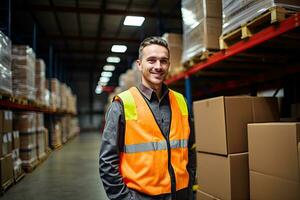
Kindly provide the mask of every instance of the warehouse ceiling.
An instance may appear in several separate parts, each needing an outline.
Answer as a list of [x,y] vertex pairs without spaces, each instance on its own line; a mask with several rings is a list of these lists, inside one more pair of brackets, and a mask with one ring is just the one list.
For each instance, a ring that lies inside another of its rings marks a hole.
[[[115,64],[116,69],[108,85],[113,86],[117,86],[119,76],[132,66],[132,64],[137,57],[139,44],[145,37],[153,35],[161,35],[166,32],[182,33],[181,23],[180,0],[173,1],[165,0],[74,0],[11,0],[12,14],[12,39],[14,44],[28,44],[34,47],[38,58],[43,57],[49,66],[49,51],[53,50],[53,68],[51,72],[47,71],[47,74],[52,73],[52,77],[62,77],[68,82],[90,81],[94,88],[106,62],[107,56],[117,56],[121,58],[121,63]],[[124,18],[129,15],[132,16],[141,16],[145,17],[145,21],[141,27],[129,26],[123,26]],[[113,44],[126,45],[127,49],[125,53],[112,53],[111,48]],[[36,40],[33,39],[36,34]]]

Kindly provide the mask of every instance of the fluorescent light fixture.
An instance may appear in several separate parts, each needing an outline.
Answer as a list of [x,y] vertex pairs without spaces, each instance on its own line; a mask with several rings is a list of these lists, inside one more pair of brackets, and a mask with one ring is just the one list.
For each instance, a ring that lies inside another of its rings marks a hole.
[[101,77],[111,77],[112,76],[112,72],[108,71],[104,71],[101,73]]
[[143,23],[145,19],[145,17],[139,16],[126,16],[125,20],[124,20],[123,24],[127,26],[141,26]]
[[102,86],[98,85],[97,84],[95,91],[96,94],[101,94],[103,90],[102,91]]
[[110,78],[108,77],[100,77],[99,81],[102,82],[106,83],[109,82]]
[[107,86],[108,83],[106,82],[102,82],[98,81],[98,85],[105,86]]
[[106,71],[114,71],[115,70],[115,66],[113,65],[104,65],[103,70]]
[[120,62],[120,58],[118,57],[107,57],[106,61],[109,63],[119,63]]
[[127,49],[127,46],[125,45],[113,45],[111,49],[112,52],[120,53],[124,53]]

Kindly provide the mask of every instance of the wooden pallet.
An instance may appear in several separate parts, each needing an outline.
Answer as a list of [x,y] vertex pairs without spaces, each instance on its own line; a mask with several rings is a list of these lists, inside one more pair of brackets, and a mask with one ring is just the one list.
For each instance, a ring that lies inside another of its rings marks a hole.
[[252,20],[244,24],[243,24],[238,28],[230,32],[220,36],[219,39],[219,45],[221,50],[225,49],[242,40],[249,38],[254,34],[269,26],[271,25],[269,24],[275,24],[284,20],[290,15],[295,13],[294,11],[290,11],[284,8],[280,7],[272,7],[265,12],[258,16]]
[[17,183],[25,177],[25,174],[22,169],[22,172],[16,177],[14,177],[14,179],[15,185]]
[[12,97],[9,93],[5,93],[1,91],[0,94],[0,100],[2,100],[11,101]]
[[213,49],[208,49],[210,50],[206,50],[202,52],[201,53],[194,56],[192,58],[187,61],[183,63],[184,68],[187,69],[188,69],[198,63],[202,62],[206,60],[217,51],[219,50]]
[[52,149],[54,150],[58,150],[62,148],[63,145],[61,144],[55,144],[57,145],[53,145]]
[[30,173],[34,170],[35,170],[39,163],[39,161],[37,160],[33,161],[32,163],[23,165],[22,163],[22,167],[26,173]]
[[1,197],[3,195],[5,191],[7,191],[8,188],[13,185],[14,181],[14,179],[12,176],[10,179],[5,182],[5,183],[1,185],[0,191]]

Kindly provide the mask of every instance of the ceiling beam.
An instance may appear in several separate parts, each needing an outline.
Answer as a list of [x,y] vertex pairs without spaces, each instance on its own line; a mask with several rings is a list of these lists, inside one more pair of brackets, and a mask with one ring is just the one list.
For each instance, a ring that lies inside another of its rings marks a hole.
[[[106,9],[102,11],[101,8],[83,8],[75,7],[61,6],[35,5],[31,5],[31,7],[34,11],[38,11],[55,12],[53,11],[62,12],[70,12],[74,13],[78,12],[79,13],[92,14],[96,14],[115,15],[134,15],[147,17],[152,18],[156,18],[157,16],[155,12],[147,11],[131,11],[120,9]],[[162,17],[165,17],[175,19],[181,19],[181,16],[179,15],[170,14],[166,13],[162,13]]]
[[92,41],[109,42],[119,42],[136,43],[140,43],[140,40],[132,38],[125,38],[107,37],[95,37],[87,36],[69,35],[63,35],[52,34],[48,34],[47,37],[48,39],[55,40],[71,40],[88,41]]

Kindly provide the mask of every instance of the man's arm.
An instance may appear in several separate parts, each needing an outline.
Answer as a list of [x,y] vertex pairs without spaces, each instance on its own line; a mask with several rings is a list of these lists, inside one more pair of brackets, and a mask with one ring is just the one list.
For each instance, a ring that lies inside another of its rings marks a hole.
[[129,190],[123,181],[119,168],[119,139],[124,137],[120,137],[121,134],[124,134],[124,128],[123,109],[120,101],[114,101],[109,108],[107,113],[105,117],[106,121],[103,133],[102,139],[102,143],[100,148],[99,165],[99,170],[103,185],[109,198],[114,200],[123,199],[130,199],[131,195]]
[[189,161],[187,167],[189,174],[190,179],[189,182],[189,200],[191,200],[195,199],[195,193],[193,190],[193,185],[197,184],[196,183],[196,150],[195,139],[194,122],[192,117],[191,110],[189,110],[189,121],[190,131],[190,135],[188,143],[188,157]]

